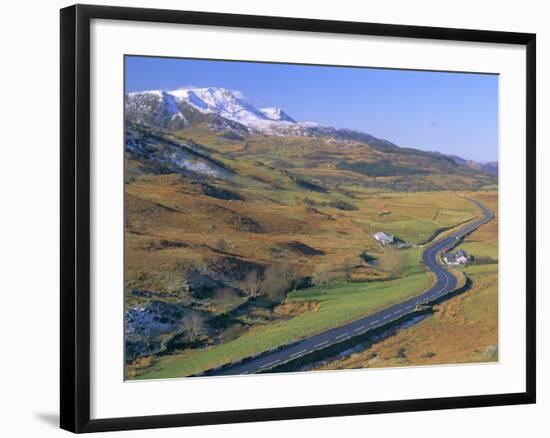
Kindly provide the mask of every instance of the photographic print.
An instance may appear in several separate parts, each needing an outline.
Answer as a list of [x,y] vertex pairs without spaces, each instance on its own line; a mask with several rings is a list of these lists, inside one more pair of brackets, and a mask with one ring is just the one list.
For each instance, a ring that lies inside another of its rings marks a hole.
[[498,361],[498,75],[493,74],[135,56],[127,55],[124,62],[125,245],[124,300],[125,374],[126,380],[466,364]]

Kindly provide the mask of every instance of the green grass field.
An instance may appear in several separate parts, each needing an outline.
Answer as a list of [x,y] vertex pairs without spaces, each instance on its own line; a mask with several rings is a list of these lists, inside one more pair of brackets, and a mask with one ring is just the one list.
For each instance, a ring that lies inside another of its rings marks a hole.
[[478,258],[484,257],[488,257],[494,259],[498,259],[498,246],[495,244],[489,244],[482,242],[472,241],[468,241],[460,245],[460,248],[464,250]]
[[[254,329],[241,337],[227,343],[196,351],[190,351],[180,355],[161,357],[144,373],[136,377],[140,379],[181,377],[195,373],[284,345],[300,339],[346,323],[419,293],[429,287],[430,276],[421,269],[408,266],[405,277],[392,281],[363,283],[344,283],[331,285],[325,291],[315,288],[290,293],[287,302],[315,301],[319,303],[318,310],[297,316],[289,320]],[[419,255],[411,253],[408,260],[415,260]]]

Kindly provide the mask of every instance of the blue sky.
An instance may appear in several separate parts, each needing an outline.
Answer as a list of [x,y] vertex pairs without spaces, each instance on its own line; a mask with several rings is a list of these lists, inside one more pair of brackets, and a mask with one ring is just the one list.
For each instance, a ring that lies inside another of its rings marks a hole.
[[137,57],[126,57],[126,92],[154,89],[173,89],[185,86],[205,87],[210,86],[221,87],[242,92],[245,100],[257,107],[280,107],[298,121],[313,121],[340,128],[352,128],[392,141],[400,146],[437,151],[479,161],[493,161],[498,159],[498,76],[493,75],[359,68],[348,68],[298,65]]

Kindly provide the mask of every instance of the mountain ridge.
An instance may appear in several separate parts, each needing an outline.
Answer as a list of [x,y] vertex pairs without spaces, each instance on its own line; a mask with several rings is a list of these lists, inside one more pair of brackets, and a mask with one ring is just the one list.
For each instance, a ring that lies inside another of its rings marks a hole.
[[240,97],[240,93],[219,87],[185,87],[172,90],[150,90],[129,92],[126,96],[125,103],[126,120],[144,124],[157,129],[180,130],[201,122],[206,122],[211,130],[224,133],[234,138],[250,134],[256,134],[272,136],[287,136],[310,137],[322,136],[333,137],[342,141],[357,141],[386,152],[401,152],[414,151],[413,153],[421,155],[427,154],[444,157],[458,166],[498,176],[498,163],[494,162],[484,163],[466,159],[458,156],[399,146],[389,141],[358,130],[326,126],[315,122],[298,122],[282,109],[274,107],[264,108],[257,108]]

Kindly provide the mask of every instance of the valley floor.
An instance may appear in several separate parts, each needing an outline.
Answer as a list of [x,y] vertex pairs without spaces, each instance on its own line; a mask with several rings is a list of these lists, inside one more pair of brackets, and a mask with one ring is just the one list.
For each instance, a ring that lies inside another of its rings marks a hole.
[[[140,379],[176,377],[190,375],[266,351],[343,324],[426,290],[432,280],[419,262],[420,248],[412,248],[397,251],[402,276],[394,280],[367,282],[334,282],[324,288],[313,287],[289,293],[285,301],[274,309],[271,320],[255,326],[235,339],[205,348],[188,350],[158,357],[137,370],[135,377]],[[495,219],[469,236],[461,246],[468,250],[475,249],[480,262],[465,269],[473,283],[472,290],[436,308],[435,315],[413,327],[402,331],[397,335],[353,356],[323,365],[320,369],[334,369],[470,362],[496,360],[498,352],[496,348],[497,324],[496,312],[497,292],[495,281],[497,269],[496,260],[483,259],[487,254],[494,255],[497,224]],[[495,198],[485,194],[476,195],[492,208],[496,208]]]
[[472,280],[472,286],[470,290],[435,307],[433,315],[411,327],[401,330],[396,334],[348,357],[332,361],[318,366],[318,370],[327,370],[359,368],[409,366],[444,364],[473,363],[498,361],[498,213],[497,196],[488,194],[477,194],[476,197],[484,202],[496,215],[495,219],[483,226],[467,237],[459,247],[466,250],[475,256],[474,263],[461,270]]
[[[176,102],[164,92],[131,93],[126,98],[125,151],[125,277],[124,294],[125,322],[125,378],[134,379],[189,376],[275,348],[349,322],[426,290],[435,278],[420,262],[424,244],[480,215],[479,208],[466,197],[478,197],[496,211],[498,176],[491,170],[447,155],[405,148],[356,131],[307,129],[297,132],[265,132],[252,129],[220,115],[203,113],[183,101]],[[463,244],[477,259],[470,269],[475,288],[481,284],[482,276],[474,270],[497,265],[496,247],[488,236]],[[208,89],[200,92],[224,99],[231,98],[229,90]]]

